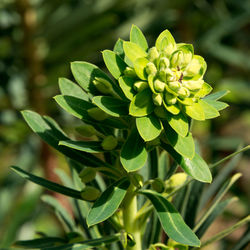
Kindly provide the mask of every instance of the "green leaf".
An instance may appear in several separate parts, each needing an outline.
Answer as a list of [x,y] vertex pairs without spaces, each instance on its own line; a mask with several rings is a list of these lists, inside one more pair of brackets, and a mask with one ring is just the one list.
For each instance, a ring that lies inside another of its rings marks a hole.
[[128,103],[121,100],[113,97],[101,96],[94,96],[92,100],[94,104],[95,104],[101,109],[108,114],[115,117],[119,117],[121,116],[128,115]]
[[219,101],[212,100],[208,99],[204,99],[203,101],[209,104],[209,105],[213,107],[218,111],[220,111],[228,107],[229,105],[226,103]]
[[55,192],[60,193],[73,198],[80,199],[82,200],[80,191],[75,190],[71,188],[68,188],[59,184],[52,182],[40,177],[36,176],[25,171],[18,167],[14,166],[12,166],[11,169],[17,173],[19,175],[24,178],[41,186],[47,189],[51,190]]
[[205,115],[205,119],[211,119],[219,116],[220,115],[216,108],[215,108],[206,102],[202,100],[199,101],[199,102],[203,109]]
[[167,111],[174,115],[175,115],[179,114],[181,110],[180,109],[180,108],[177,103],[173,105],[168,105],[164,102],[166,101],[163,101],[163,104]]
[[59,144],[60,145],[70,148],[77,149],[75,150],[91,153],[97,153],[104,152],[103,147],[102,149],[101,142],[99,141],[77,141],[67,140],[65,141],[60,141]]
[[119,38],[115,44],[114,49],[113,47],[113,51],[123,59],[124,59],[125,53],[124,55],[123,44],[123,40]]
[[40,115],[32,111],[22,111],[22,114],[25,120],[33,131],[39,135],[44,141],[66,156],[83,164],[88,166],[97,167],[103,166],[108,164],[98,158],[88,153],[80,152],[76,150],[63,147],[58,145],[60,140],[61,141],[68,140],[70,139],[60,130],[58,125],[51,119],[49,120],[48,118],[40,116]]
[[127,64],[123,61],[121,57],[114,52],[109,50],[104,50],[102,53],[105,64],[107,67],[109,71],[114,77],[116,79],[118,79],[123,73],[123,72],[127,66]]
[[123,44],[123,46],[125,54],[132,63],[134,64],[135,60],[138,58],[147,57],[147,53],[140,47],[136,44],[132,42],[126,42],[126,40]]
[[130,104],[129,110],[129,114],[133,116],[139,117],[148,115],[153,112],[154,108],[154,105],[152,99],[152,93],[150,89],[148,88],[147,88],[135,95]]
[[160,135],[162,130],[162,126],[160,121],[156,116],[151,114],[152,115],[150,115],[143,117],[136,118],[136,125],[139,133],[145,142],[146,141],[150,141],[156,138]]
[[130,41],[138,45],[145,51],[148,49],[148,44],[146,39],[142,32],[137,26],[133,24],[130,32]]
[[128,172],[130,172],[138,170],[143,167],[147,160],[147,152],[144,146],[144,143],[137,131],[135,127],[131,132],[131,133],[128,137],[121,150],[121,152],[120,159],[123,166],[126,170]]
[[209,94],[212,90],[212,88],[208,83],[204,82],[202,85],[202,87],[195,95],[196,98],[202,98]]
[[176,115],[168,114],[166,117],[167,120],[169,124],[180,136],[184,137],[188,134],[189,128],[188,120],[186,116],[180,112],[180,113]]
[[150,190],[142,190],[144,191],[140,191],[140,193],[146,196],[152,203],[154,207],[164,230],[170,238],[179,243],[191,246],[200,246],[200,242],[198,238],[186,224],[181,216],[172,204],[160,194]]
[[133,88],[134,82],[135,84],[135,79],[127,76],[124,76],[120,77],[118,81],[119,81],[119,85],[126,97],[130,100],[132,100],[135,95],[136,95],[136,91]]
[[196,120],[200,121],[205,120],[205,116],[203,108],[201,104],[199,103],[201,102],[197,102],[192,105],[188,106],[186,105],[184,109],[186,114],[190,117]]
[[76,84],[70,80],[66,78],[59,78],[59,86],[60,90],[63,95],[67,95],[76,97],[86,101],[88,101],[88,97],[89,98],[87,93],[82,90],[84,89],[81,88]]
[[231,91],[226,90],[222,90],[222,91],[215,92],[215,93],[208,95],[204,98],[207,102],[207,100],[212,100],[216,101],[220,99],[229,93]]
[[191,132],[188,133],[187,136],[183,137],[178,134],[165,122],[163,122],[163,124],[167,138],[172,147],[180,154],[185,157],[191,159],[194,157],[195,151],[195,147],[193,138]]
[[149,64],[149,60],[145,58],[137,58],[134,62],[134,68],[136,73],[139,78],[143,80],[147,80],[147,75],[145,69],[148,62]]
[[172,48],[172,49],[169,53],[171,54],[176,46],[176,45],[175,41],[172,35],[169,31],[170,30],[164,30],[158,37],[156,41],[155,45],[158,50],[164,50],[166,48]]
[[212,179],[212,176],[209,168],[205,161],[196,153],[191,161],[189,158],[183,157],[179,154],[169,145],[162,142],[161,145],[173,158],[189,176],[199,181],[207,183],[211,183]]
[[68,212],[63,206],[57,199],[50,195],[43,195],[41,198],[43,202],[44,202],[52,206],[56,213],[59,219],[68,230],[69,231],[76,231],[77,229],[75,223],[72,218],[69,214]]
[[27,249],[41,248],[45,248],[58,245],[59,244],[67,243],[66,242],[66,240],[61,238],[55,237],[42,237],[44,238],[40,238],[31,240],[17,241],[14,243],[14,247],[22,247]]
[[125,196],[130,183],[126,176],[123,178],[114,183],[105,190],[98,199],[93,205],[87,217],[87,224],[90,226],[101,222],[107,219],[114,214],[120,205]]

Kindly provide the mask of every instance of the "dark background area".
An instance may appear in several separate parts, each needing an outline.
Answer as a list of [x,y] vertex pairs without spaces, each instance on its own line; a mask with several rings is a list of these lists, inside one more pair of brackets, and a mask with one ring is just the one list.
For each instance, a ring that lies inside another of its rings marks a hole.
[[[245,145],[250,143],[250,73],[250,45],[250,0],[196,0],[192,1],[184,0],[68,0],[0,0],[0,7],[0,248],[7,247],[16,239],[32,238],[35,231],[45,231],[49,234],[61,235],[60,224],[52,214],[49,208],[40,201],[39,197],[43,190],[32,184],[23,181],[9,170],[9,165],[17,165],[29,171],[33,171],[57,182],[57,177],[52,170],[56,167],[67,169],[64,158],[42,142],[30,130],[21,117],[20,110],[31,109],[53,117],[70,134],[77,121],[59,109],[52,97],[59,93],[57,82],[59,77],[73,78],[70,72],[70,61],[88,61],[103,68],[104,64],[100,52],[105,49],[112,49],[117,38],[128,39],[131,25],[135,24],[141,28],[151,46],[162,30],[169,29],[178,42],[192,43],[196,53],[204,57],[208,66],[205,79],[215,90],[227,89],[231,92],[223,99],[231,106],[223,111],[220,117],[212,121],[194,123],[193,133],[199,141],[206,160],[211,163],[235,151],[240,144]],[[237,164],[237,170],[244,175],[230,193],[239,195],[239,203],[231,205],[209,231],[213,234],[227,227],[249,212],[250,189],[248,184],[250,180],[250,160],[249,153],[245,153],[242,159]],[[225,239],[224,245],[228,246],[238,240],[244,230],[240,229]],[[222,249],[217,244],[208,249]],[[57,198],[65,202],[61,196]]]

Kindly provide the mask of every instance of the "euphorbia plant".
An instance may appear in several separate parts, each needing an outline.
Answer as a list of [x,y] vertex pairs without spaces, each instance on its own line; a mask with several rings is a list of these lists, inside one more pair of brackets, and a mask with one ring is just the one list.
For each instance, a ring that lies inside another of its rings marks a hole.
[[[118,249],[122,248],[138,250],[150,247],[150,249],[185,249],[200,246],[200,241],[194,231],[199,233],[207,218],[201,219],[199,224],[192,230],[185,222],[181,215],[172,203],[173,196],[193,181],[209,183],[213,180],[208,165],[196,151],[191,129],[192,119],[201,120],[214,118],[228,105],[218,100],[225,95],[226,91],[210,94],[212,87],[202,79],[206,70],[206,63],[202,57],[195,54],[192,44],[176,43],[170,32],[166,30],[159,35],[154,46],[149,49],[146,39],[138,27],[132,26],[129,41],[118,40],[113,50],[102,51],[104,61],[113,78],[94,65],[86,62],[72,62],[71,67],[73,75],[79,86],[70,80],[63,78],[59,79],[59,86],[62,94],[55,97],[56,102],[69,113],[82,120],[84,124],[77,127],[76,131],[89,140],[74,140],[69,138],[51,118],[39,115],[31,111],[23,111],[23,115],[29,126],[49,144],[68,157],[72,173],[73,182],[63,179],[64,183],[71,183],[71,187],[60,185],[30,174],[16,167],[12,168],[26,178],[47,188],[74,198],[77,212],[75,218],[76,222],[69,218],[68,224],[72,224],[69,231],[77,233],[77,237],[62,239],[30,241],[33,247],[52,249],[62,249],[98,247],[105,250],[105,245],[118,241],[122,243],[117,245]],[[156,214],[163,229],[158,228],[157,241],[141,242],[149,224],[152,212]],[[64,211],[52,197],[45,196],[43,199],[57,210]],[[240,175],[236,175],[224,187],[226,191]],[[175,173],[178,166],[185,172]],[[16,244],[23,246],[28,243],[20,242]],[[110,236],[105,235],[107,231],[113,234]],[[167,163],[170,155],[171,161]]]

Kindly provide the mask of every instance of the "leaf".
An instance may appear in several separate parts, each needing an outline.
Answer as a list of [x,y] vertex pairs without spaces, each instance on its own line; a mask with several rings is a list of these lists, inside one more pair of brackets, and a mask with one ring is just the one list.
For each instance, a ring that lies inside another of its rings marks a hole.
[[180,112],[179,114],[175,115],[170,114],[166,115],[166,118],[169,124],[180,136],[184,137],[188,134],[189,128],[188,120],[187,117]]
[[186,224],[181,216],[172,204],[160,194],[150,190],[144,190],[138,192],[146,196],[152,203],[155,209],[162,226],[164,230],[170,238],[179,243],[191,246],[200,246],[200,242],[198,238]]
[[181,167],[185,172],[193,178],[197,180],[202,182],[211,183],[212,179],[212,176],[209,168],[205,161],[196,153],[191,161],[189,158],[183,157],[179,154],[169,145],[162,142],[161,145],[173,158]]
[[209,95],[208,95],[203,99],[207,101],[207,100],[211,100],[216,101],[220,99],[229,93],[231,92],[227,90],[221,90],[223,91],[219,91]]
[[196,98],[202,98],[209,94],[212,90],[212,88],[208,83],[204,82],[202,85],[202,87],[195,95]]
[[[61,146],[58,145],[60,140],[61,141],[68,140],[69,138],[60,130],[58,125],[51,118],[49,123],[48,118],[40,116],[40,115],[32,111],[22,111],[22,114],[25,120],[33,131],[39,135],[44,141],[66,156],[83,164],[88,166],[97,167],[107,165],[107,163],[92,155],[88,153],[80,152],[77,151],[73,149],[65,148]],[[50,122],[53,121],[54,123]]]
[[118,81],[119,81],[119,85],[122,90],[127,98],[131,101],[136,94],[136,92],[133,88],[134,82],[135,84],[135,79],[127,76],[123,76],[121,77],[120,77]]
[[205,120],[205,116],[203,108],[200,103],[201,102],[197,102],[192,105],[188,106],[184,106],[185,113],[192,118],[199,121]]
[[208,99],[204,99],[203,101],[207,103],[213,107],[218,111],[220,111],[228,107],[229,105],[226,103],[218,101],[216,101]]
[[105,64],[109,71],[113,76],[116,80],[117,79],[122,75],[124,71],[127,66],[127,64],[123,61],[121,57],[114,52],[109,50],[104,50],[102,53]]
[[101,109],[108,114],[112,116],[117,117],[128,115],[128,103],[121,100],[113,97],[103,96],[94,96],[92,100],[94,104],[95,104]]
[[121,151],[120,160],[123,166],[127,172],[130,172],[138,170],[143,167],[147,160],[147,152],[144,146],[144,143],[140,136],[135,128],[134,128],[122,147]]
[[194,157],[195,151],[195,146],[191,131],[186,135],[188,136],[183,137],[176,133],[169,125],[169,124],[163,121],[163,124],[165,131],[166,136],[169,142],[174,149],[180,154],[184,157],[192,159]]
[[149,62],[149,60],[145,58],[137,58],[134,62],[134,68],[136,73],[139,78],[143,80],[147,80],[147,74],[145,70],[146,66]]
[[150,89],[148,87],[137,94],[135,95],[130,104],[129,109],[129,114],[133,116],[139,117],[148,115],[153,112],[154,108],[154,105],[152,99],[152,93]]
[[63,206],[57,199],[50,195],[43,195],[41,198],[43,202],[47,203],[48,205],[52,206],[56,213],[59,219],[68,230],[69,231],[76,231],[77,229],[75,223],[72,218],[69,214],[68,212]]
[[42,237],[44,238],[40,238],[31,240],[17,241],[14,243],[14,247],[22,247],[30,249],[38,248],[42,248],[54,246],[60,244],[66,243],[66,240],[61,238],[55,237]]
[[[172,35],[169,31],[170,30],[164,30],[158,37],[156,41],[155,45],[158,50],[163,50],[164,48],[169,46],[169,44],[170,46],[171,44],[174,49],[176,43],[175,42],[175,41]],[[172,53],[171,51],[170,54]]]
[[173,105],[168,105],[164,102],[166,101],[163,101],[163,104],[167,111],[174,115],[175,115],[179,114],[181,110],[180,109],[180,108],[177,103]]
[[97,153],[104,152],[103,147],[102,149],[101,142],[99,141],[77,141],[67,140],[65,141],[60,141],[59,144],[60,145],[64,146],[68,148],[72,148],[77,150],[80,151],[91,153]]
[[87,222],[88,226],[92,226],[93,225],[101,222],[107,219],[115,213],[125,196],[130,183],[126,176],[123,178],[114,183],[105,190],[93,205],[87,217]]
[[60,90],[63,95],[67,95],[76,97],[86,101],[88,101],[88,94],[85,92],[84,92],[82,88],[81,88],[76,84],[70,80],[66,78],[59,78],[59,86]]
[[123,44],[123,40],[119,38],[115,44],[114,49],[113,47],[113,51],[123,59],[124,59],[125,53],[124,55]]
[[132,63],[134,64],[135,60],[138,58],[147,57],[147,53],[140,47],[136,44],[132,42],[125,42],[127,41],[123,42],[123,46],[125,54]]
[[145,51],[148,49],[148,44],[146,39],[142,32],[137,26],[133,24],[130,32],[130,41],[138,45]]
[[41,186],[47,189],[51,190],[55,192],[60,193],[73,198],[80,199],[82,200],[81,196],[81,192],[73,189],[72,188],[68,188],[59,184],[52,182],[40,177],[36,176],[25,171],[18,167],[14,166],[12,166],[11,169],[17,173],[19,175],[24,178]]
[[160,135],[162,130],[162,126],[160,120],[154,115],[148,115],[148,116],[136,118],[136,123],[137,129],[140,135],[143,139],[145,141],[150,141],[156,138]]
[[211,119],[219,116],[220,115],[216,108],[215,108],[206,102],[202,100],[199,101],[199,102],[203,109],[205,117],[205,119]]

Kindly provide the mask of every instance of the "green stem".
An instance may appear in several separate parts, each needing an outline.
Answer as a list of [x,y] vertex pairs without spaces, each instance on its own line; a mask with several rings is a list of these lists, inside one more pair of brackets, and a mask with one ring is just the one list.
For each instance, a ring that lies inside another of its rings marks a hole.
[[129,188],[124,201],[123,212],[123,219],[124,225],[126,232],[132,234],[136,243],[134,246],[127,246],[126,250],[140,250],[142,249],[141,242],[141,233],[140,229],[138,225],[138,221],[136,220],[137,210],[137,199],[135,191],[136,190],[135,186],[131,185]]

